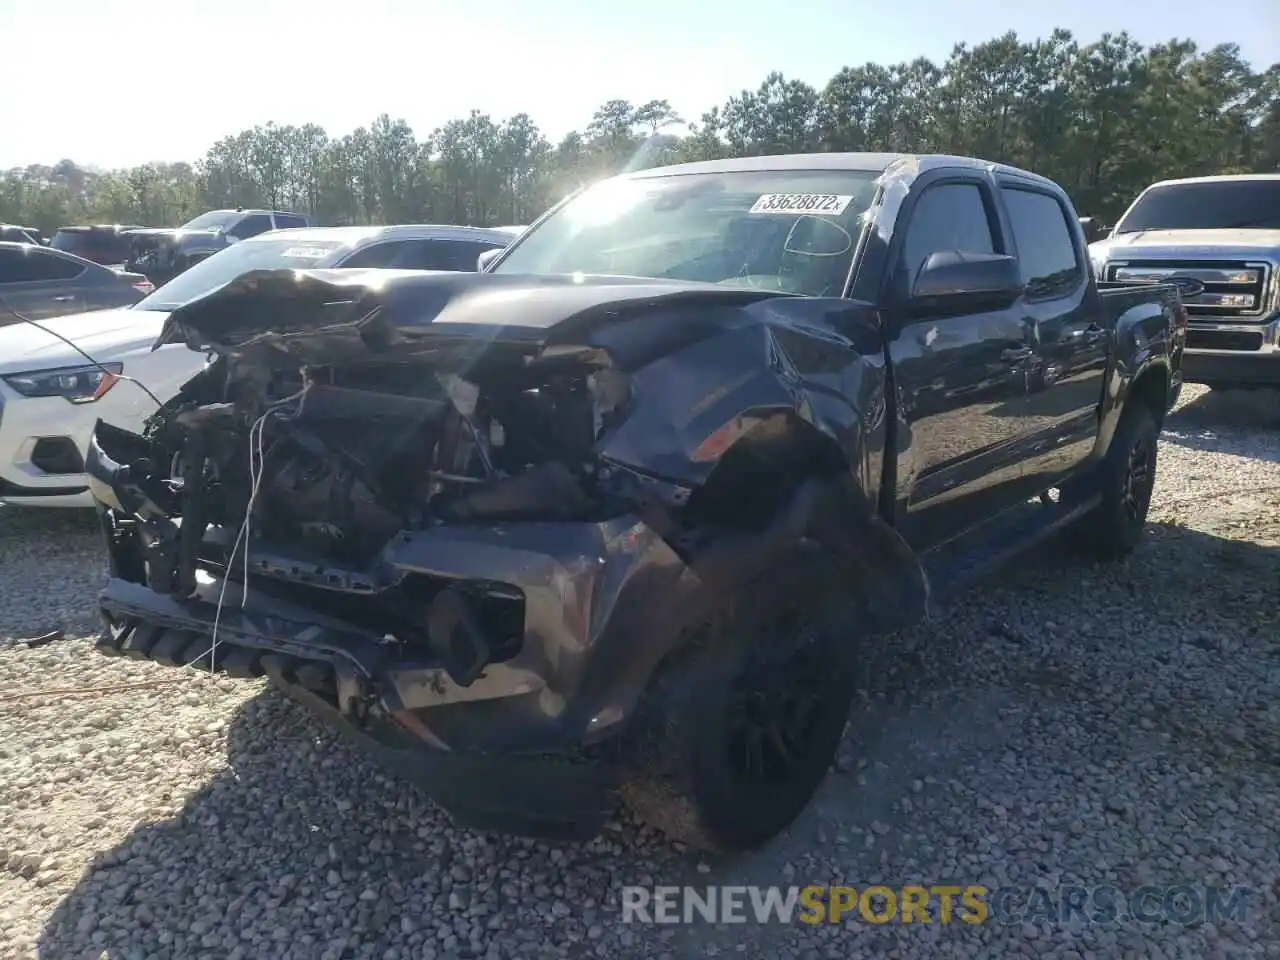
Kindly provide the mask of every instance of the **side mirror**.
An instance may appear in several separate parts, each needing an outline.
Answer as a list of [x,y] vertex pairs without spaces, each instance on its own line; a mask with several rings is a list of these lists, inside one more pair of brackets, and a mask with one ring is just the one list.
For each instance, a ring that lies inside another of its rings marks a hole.
[[911,305],[913,309],[937,310],[999,308],[1011,305],[1024,291],[1016,258],[1007,255],[970,253],[953,250],[935,252],[928,257],[917,274],[911,293]]
[[1095,218],[1089,217],[1079,217],[1079,222],[1083,232],[1087,245],[1102,239],[1105,234],[1105,229]]
[[494,261],[503,251],[504,248],[494,248],[485,251],[478,256],[477,261],[477,272],[485,272],[488,265]]

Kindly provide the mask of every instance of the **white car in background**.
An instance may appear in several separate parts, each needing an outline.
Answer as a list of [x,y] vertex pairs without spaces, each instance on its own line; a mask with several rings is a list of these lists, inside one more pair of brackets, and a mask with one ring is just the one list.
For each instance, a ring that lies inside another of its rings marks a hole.
[[41,328],[20,322],[0,328],[0,503],[18,506],[92,507],[83,462],[91,432],[99,418],[128,430],[139,431],[156,406],[148,394],[120,376],[136,379],[164,402],[205,365],[206,357],[180,344],[151,349],[171,311],[253,270],[273,268],[370,268],[475,271],[481,254],[506,247],[517,234],[509,230],[435,225],[404,225],[384,227],[302,228],[262,233],[218,252],[194,266],[131,307],[64,316],[40,324],[70,340],[101,366],[91,365],[81,353]]

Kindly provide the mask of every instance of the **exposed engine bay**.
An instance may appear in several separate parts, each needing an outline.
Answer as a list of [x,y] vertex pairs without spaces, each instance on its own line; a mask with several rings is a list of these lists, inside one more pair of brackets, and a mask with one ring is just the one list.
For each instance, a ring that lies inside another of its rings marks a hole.
[[[386,564],[388,542],[445,525],[592,521],[618,515],[630,506],[604,478],[593,444],[627,397],[626,380],[611,370],[575,364],[576,369],[529,372],[505,365],[479,370],[483,385],[450,373],[433,373],[419,364],[378,362],[290,371],[243,364],[221,356],[150,420],[144,438],[100,426],[99,443],[118,456],[133,450],[130,469],[155,509],[182,520],[174,543],[172,577],[150,581],[181,596],[194,596],[203,577],[216,576],[342,617],[355,625],[384,633],[402,654],[439,660],[458,683],[470,684],[484,665],[516,654],[521,643],[523,598],[515,586],[498,583],[465,584],[466,599],[439,596],[450,586],[448,579],[409,575]],[[473,639],[432,641],[431,623],[452,615],[472,622]]]
[[176,493],[184,488],[188,450],[196,449],[208,459],[197,481],[217,523],[233,524],[248,514],[251,534],[268,542],[295,544],[318,558],[337,563],[367,563],[397,530],[423,529],[437,523],[583,519],[597,500],[592,447],[602,425],[600,374],[555,375],[529,385],[505,377],[482,386],[452,374],[426,374],[419,366],[378,364],[349,368],[322,368],[271,379],[258,400],[225,403],[217,387],[220,360],[205,375],[212,391],[186,400],[153,421],[151,437],[175,452],[171,482]]

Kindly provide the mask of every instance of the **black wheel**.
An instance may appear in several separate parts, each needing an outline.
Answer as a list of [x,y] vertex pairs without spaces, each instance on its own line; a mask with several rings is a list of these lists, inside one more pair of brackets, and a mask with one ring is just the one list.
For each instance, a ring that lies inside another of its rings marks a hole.
[[1102,559],[1119,559],[1131,553],[1140,541],[1146,523],[1156,476],[1159,428],[1150,408],[1134,404],[1124,412],[1105,459],[1099,468],[1098,479],[1103,501],[1075,525],[1076,541]]
[[834,563],[817,552],[780,566],[724,602],[707,625],[672,662],[665,664],[637,711],[631,772],[623,798],[636,818],[691,846],[728,852],[756,848],[786,828],[803,812],[831,766],[846,726],[853,692],[857,618],[833,582]]

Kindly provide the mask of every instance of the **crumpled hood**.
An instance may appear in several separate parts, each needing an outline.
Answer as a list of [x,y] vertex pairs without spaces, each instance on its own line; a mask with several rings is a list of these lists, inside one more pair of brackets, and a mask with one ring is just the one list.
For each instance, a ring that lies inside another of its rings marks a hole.
[[1190,257],[1198,259],[1242,258],[1280,255],[1280,231],[1256,229],[1219,229],[1215,230],[1176,230],[1142,231],[1117,235],[1100,240],[1090,245],[1090,252],[1095,261],[1124,258],[1163,258]]
[[[121,308],[68,315],[41,322],[42,326],[69,339],[97,361],[104,362],[149,350],[169,316],[167,312]],[[22,322],[0,327],[0,375],[86,364],[86,359],[65,343],[41,329]]]
[[388,270],[254,270],[172,312],[154,346],[183,342],[189,347],[237,357],[252,355],[276,364],[319,364],[431,354],[456,346],[468,353],[492,343],[505,343],[532,351],[571,338],[588,327],[675,300],[695,300],[705,305],[740,306],[784,294],[685,281],[575,275],[551,276]]

